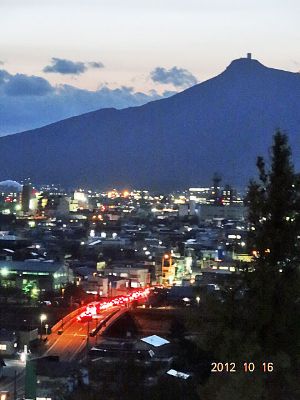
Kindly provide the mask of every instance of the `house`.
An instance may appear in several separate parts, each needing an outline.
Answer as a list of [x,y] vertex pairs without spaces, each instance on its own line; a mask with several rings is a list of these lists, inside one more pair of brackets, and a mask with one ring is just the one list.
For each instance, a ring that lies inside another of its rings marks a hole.
[[3,328],[1,329],[0,330],[0,358],[5,355],[6,356],[10,356],[16,353],[17,347],[17,337],[15,332],[9,331]]
[[65,362],[59,361],[59,358],[53,357],[43,357],[35,360],[36,364],[37,389],[36,394],[37,398],[50,398],[53,400],[58,400],[72,393],[77,386],[81,382],[86,384],[86,370],[83,368],[80,369],[74,362]]

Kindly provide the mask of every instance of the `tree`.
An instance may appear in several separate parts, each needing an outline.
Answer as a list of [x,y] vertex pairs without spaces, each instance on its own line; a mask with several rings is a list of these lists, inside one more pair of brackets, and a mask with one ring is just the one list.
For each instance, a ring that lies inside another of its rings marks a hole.
[[255,253],[254,272],[251,276],[250,286],[252,293],[251,305],[253,312],[253,319],[260,342],[265,351],[271,354],[279,350],[286,352],[293,358],[297,355],[295,351],[297,342],[300,345],[300,322],[299,315],[300,283],[299,273],[300,259],[300,245],[299,241],[300,229],[300,180],[294,169],[291,159],[291,152],[286,135],[278,131],[274,136],[274,140],[271,152],[271,164],[268,171],[262,157],[258,157],[257,164],[259,172],[259,182],[251,181],[246,202],[249,212],[248,218],[250,223],[249,243]]
[[199,389],[201,396],[207,400],[214,399],[260,399],[269,400],[298,399],[300,394],[300,384],[298,380],[300,369],[300,279],[299,273],[300,261],[300,176],[295,173],[291,158],[291,152],[286,134],[276,132],[270,154],[270,164],[268,168],[263,157],[258,157],[257,164],[259,175],[258,181],[251,180],[245,201],[248,208],[249,233],[248,244],[254,255],[252,268],[245,270],[242,284],[246,294],[238,302],[233,291],[228,292],[223,303],[210,309],[210,313],[215,317],[213,328],[207,333],[206,344],[214,353],[215,361],[234,361],[240,367],[246,360],[261,366],[264,361],[273,362],[274,370],[269,374],[264,374],[258,369],[250,377],[239,370],[236,374],[228,375],[213,374],[205,386]]
[[300,249],[298,237],[300,230],[300,179],[299,175],[295,174],[291,159],[291,151],[288,144],[287,136],[278,131],[274,137],[274,141],[271,153],[271,166],[269,171],[266,171],[265,161],[262,157],[258,157],[257,164],[259,172],[259,182],[251,181],[246,199],[246,203],[249,211],[248,219],[251,225],[251,234],[249,238],[257,253],[256,265],[261,269],[277,272],[282,268],[285,272],[292,269],[294,270],[298,268],[300,257]]

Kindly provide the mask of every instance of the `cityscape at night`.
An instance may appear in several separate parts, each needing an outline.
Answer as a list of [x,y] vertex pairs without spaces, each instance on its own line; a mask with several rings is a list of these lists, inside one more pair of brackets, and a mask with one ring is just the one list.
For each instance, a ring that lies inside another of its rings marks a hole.
[[0,400],[300,400],[300,122],[299,23],[300,4],[295,0],[284,3],[276,0],[246,1],[167,0],[163,2],[106,0],[0,0]]

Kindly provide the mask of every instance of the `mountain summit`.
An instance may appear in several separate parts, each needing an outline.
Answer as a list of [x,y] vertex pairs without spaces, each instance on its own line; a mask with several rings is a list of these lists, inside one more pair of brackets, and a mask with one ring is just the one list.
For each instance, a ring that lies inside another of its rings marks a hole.
[[234,61],[219,75],[166,99],[155,101],[142,106],[119,110],[113,109],[104,109],[64,120],[41,128],[0,138],[0,179],[8,178],[19,180],[28,176],[36,183],[60,183],[66,185],[91,185],[99,187],[125,186],[173,189],[208,183],[214,171],[222,172],[225,181],[237,185],[245,185],[250,177],[255,174],[255,162],[257,154],[265,154],[275,130],[280,129],[288,133],[293,150],[296,166],[300,167],[300,74],[288,72],[266,67],[256,60],[249,58],[242,58]]

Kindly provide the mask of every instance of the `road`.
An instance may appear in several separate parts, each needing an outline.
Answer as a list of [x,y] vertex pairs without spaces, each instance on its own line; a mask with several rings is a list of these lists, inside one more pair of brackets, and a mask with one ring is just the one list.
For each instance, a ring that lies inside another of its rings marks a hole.
[[87,345],[87,337],[90,344],[92,344],[95,339],[88,336],[88,332],[92,332],[101,322],[111,314],[115,312],[117,308],[112,308],[102,312],[97,317],[97,318],[90,322],[78,322],[76,318],[74,318],[66,324],[62,334],[53,333],[48,336],[47,344],[47,348],[43,356],[59,356],[61,361],[74,361],[80,359]]
[[[88,339],[88,344],[92,346],[95,342],[96,338],[89,337],[87,332],[92,332],[104,319],[115,313],[119,308],[114,307],[102,312],[91,322],[78,322],[76,316],[64,324],[64,328],[62,334],[58,336],[57,332],[48,335],[46,345],[45,352],[40,356],[59,356],[59,359],[63,361],[76,361],[84,357],[87,346],[87,337]],[[14,397],[14,373],[17,372],[16,380],[17,394],[17,398],[21,399],[24,394],[25,374],[25,364],[18,360],[9,360],[5,362],[9,365],[5,369],[5,377],[0,384],[0,391],[9,391],[12,400]]]
[[[146,298],[149,293],[149,288],[135,291],[125,296],[118,296],[107,301],[101,302],[92,308],[99,314],[95,315],[91,310],[88,314],[93,317],[92,322],[79,322],[77,318],[79,312],[81,316],[80,309],[73,318],[74,312],[63,318],[64,326],[59,335],[56,329],[56,331],[47,336],[47,340],[45,344],[45,349],[40,356],[58,356],[61,361],[78,361],[83,359],[87,355],[88,349],[96,344],[97,340],[97,335],[103,333],[108,325],[118,319],[131,303]],[[0,383],[0,391],[9,391],[12,399],[14,398],[15,382],[17,387],[17,398],[19,399],[24,392],[24,386],[25,376],[24,365],[21,365],[20,368],[15,367],[5,372],[6,378]],[[99,331],[96,336],[90,337],[89,333],[96,329],[99,325]],[[15,370],[17,374],[14,379]],[[20,364],[20,361],[15,361]],[[60,321],[58,324],[60,328]],[[86,314],[84,310],[83,314]],[[88,315],[84,315],[84,318]]]

